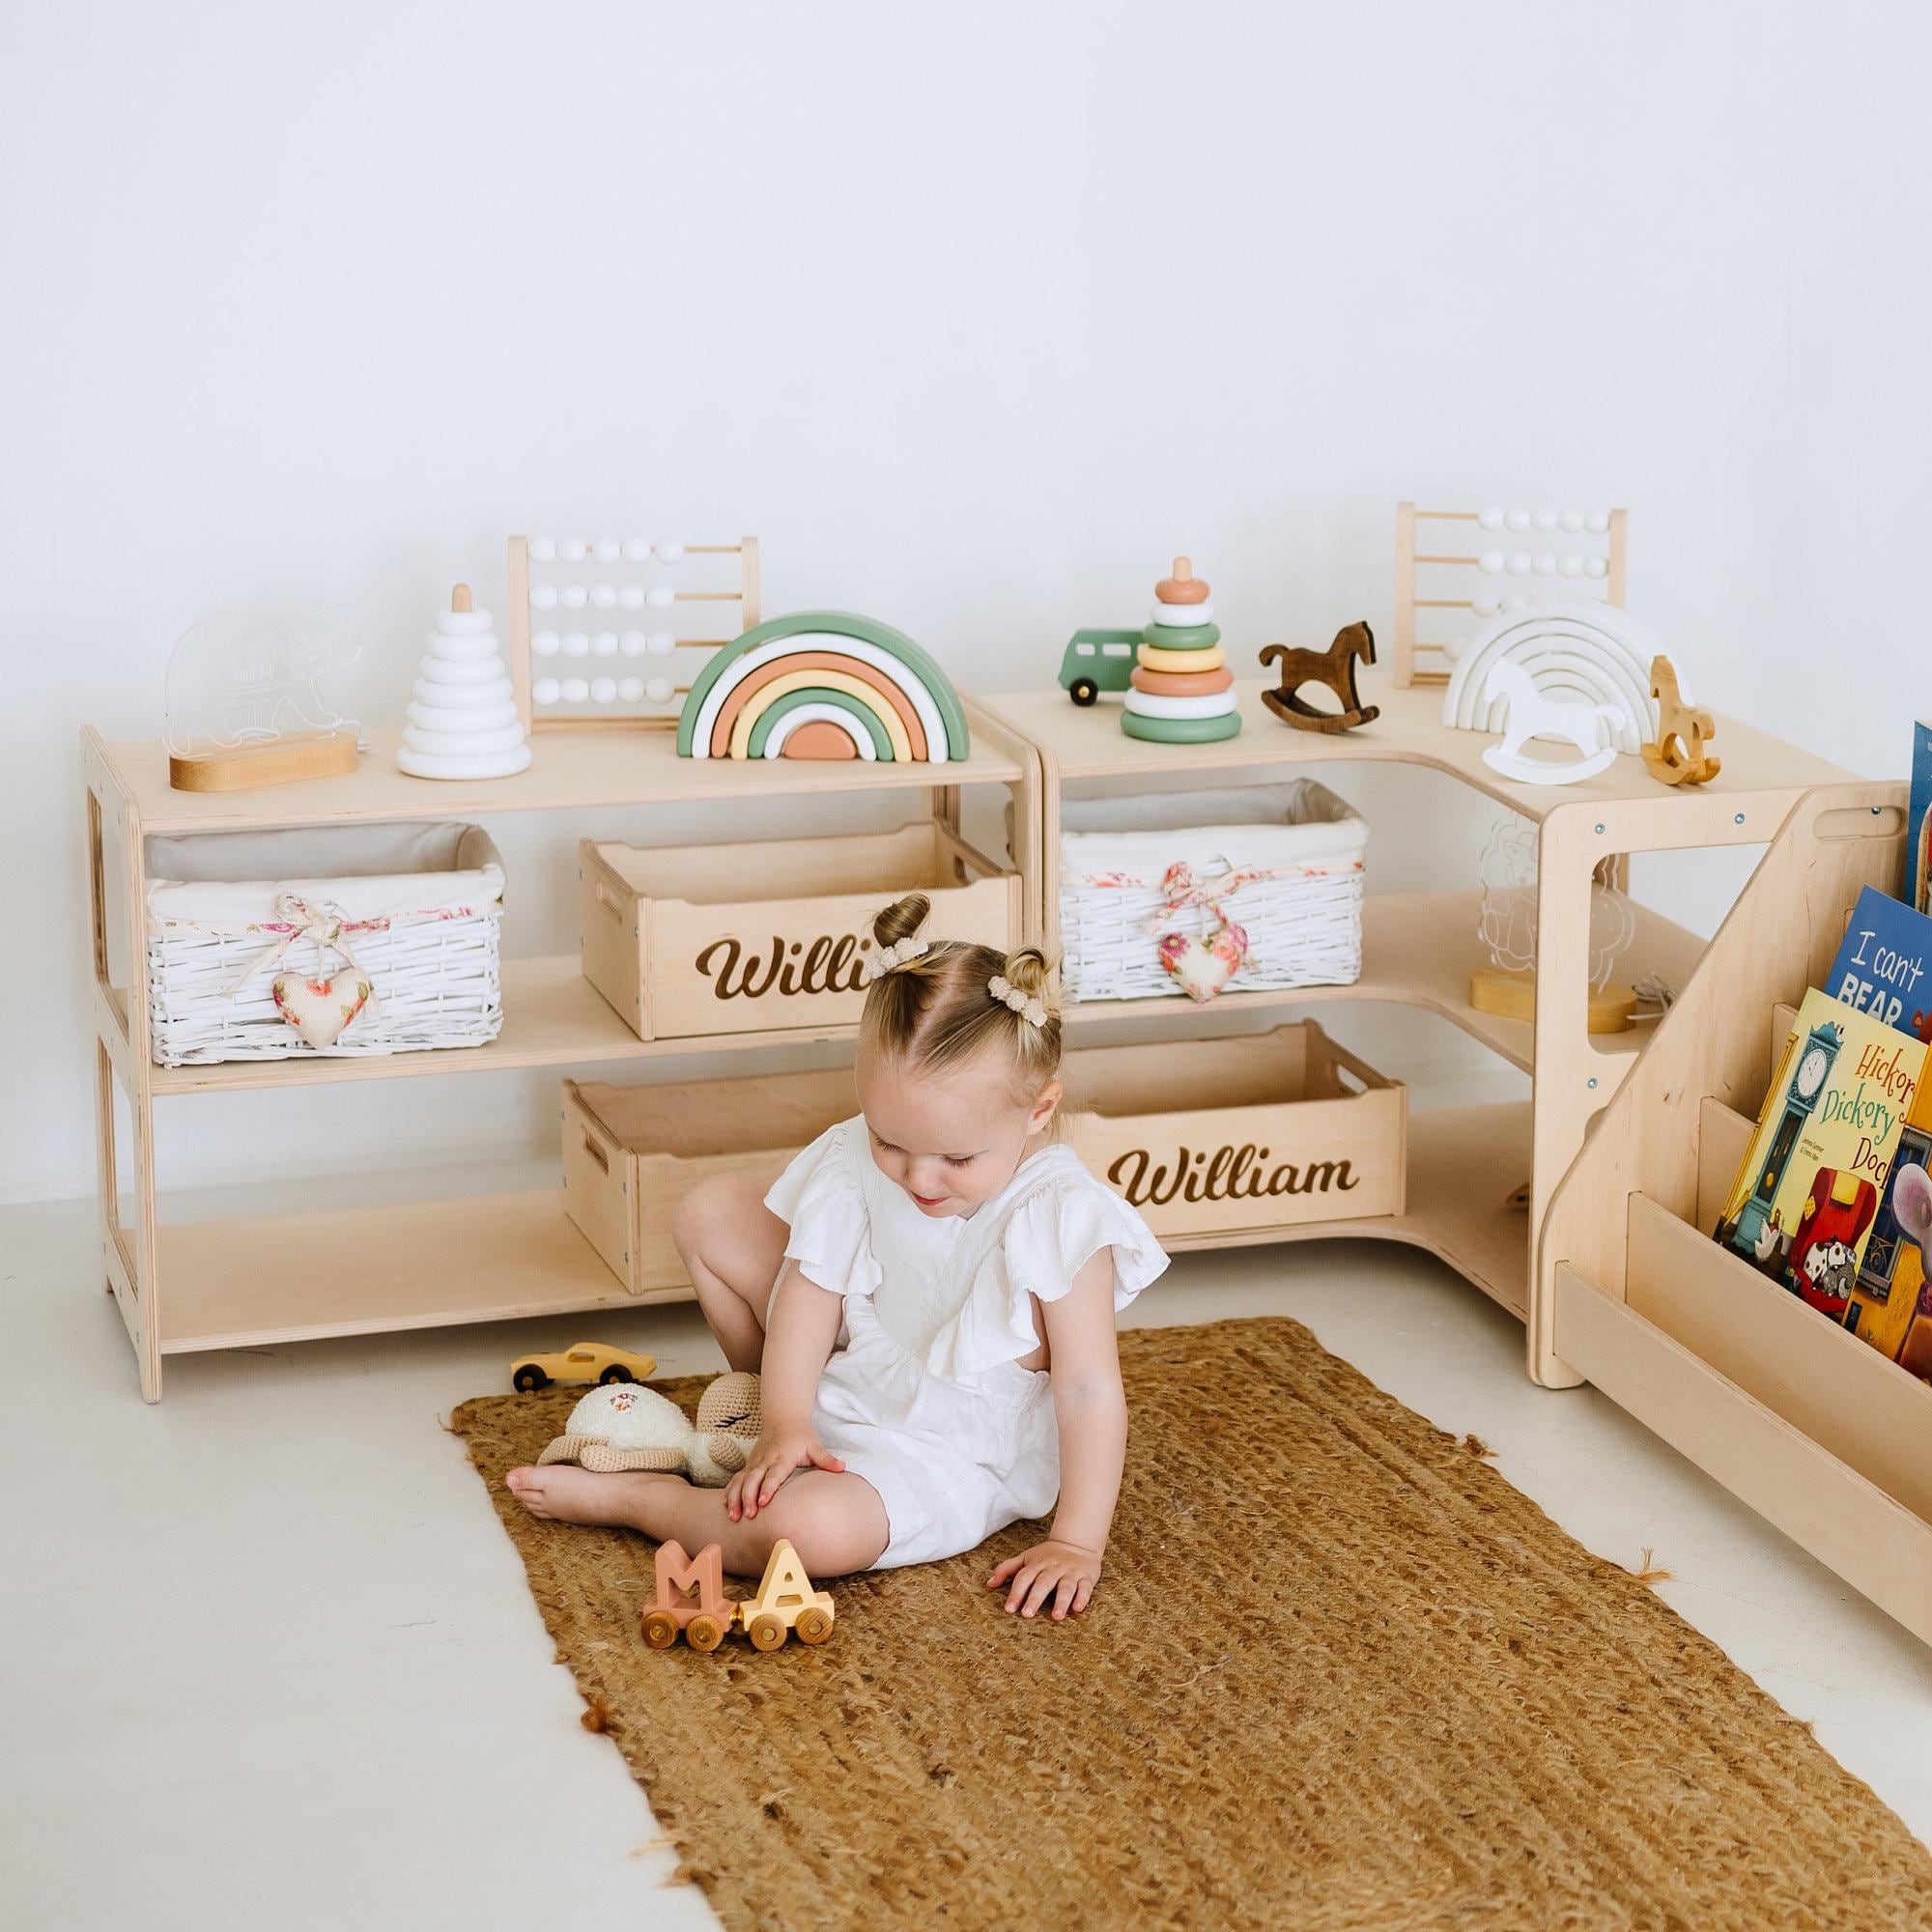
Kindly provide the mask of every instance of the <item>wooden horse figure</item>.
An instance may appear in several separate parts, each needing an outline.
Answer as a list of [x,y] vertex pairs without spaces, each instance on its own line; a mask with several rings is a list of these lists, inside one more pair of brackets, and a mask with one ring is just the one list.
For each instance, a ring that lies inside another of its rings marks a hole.
[[[1544,695],[1528,668],[1501,658],[1491,666],[1481,693],[1486,705],[1501,700],[1507,707],[1501,744],[1483,751],[1483,761],[1492,769],[1522,783],[1559,784],[1582,781],[1609,768],[1618,754],[1615,744],[1602,745],[1603,721],[1608,721],[1613,733],[1627,723],[1620,707]],[[1525,756],[1524,744],[1539,739],[1565,742],[1585,755],[1566,764]]]
[[[1280,662],[1279,689],[1262,693],[1264,703],[1287,724],[1299,729],[1332,734],[1368,724],[1379,716],[1379,706],[1362,704],[1356,682],[1356,662],[1373,667],[1377,661],[1374,636],[1367,622],[1356,622],[1342,629],[1326,652],[1270,644],[1261,652],[1262,665]],[[1319,709],[1298,696],[1301,685],[1317,682],[1333,693],[1343,708],[1339,713]]]
[[1659,724],[1656,740],[1641,747],[1643,760],[1652,776],[1667,785],[1699,785],[1716,777],[1721,768],[1719,759],[1705,754],[1707,742],[1716,732],[1711,713],[1684,702],[1675,669],[1668,657],[1658,655],[1651,666],[1651,696],[1660,702]]

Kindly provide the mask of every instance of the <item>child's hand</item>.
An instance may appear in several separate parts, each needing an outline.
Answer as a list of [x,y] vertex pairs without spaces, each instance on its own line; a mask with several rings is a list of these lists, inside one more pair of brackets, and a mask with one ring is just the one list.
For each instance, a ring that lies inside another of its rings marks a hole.
[[989,1589],[1011,1582],[1005,1608],[1031,1619],[1052,1598],[1051,1618],[1061,1620],[1085,1608],[1102,1570],[1102,1552],[1052,1538],[1002,1562],[987,1579]]
[[760,1435],[745,1469],[734,1476],[724,1492],[728,1517],[732,1521],[754,1519],[760,1508],[768,1504],[796,1469],[808,1466],[841,1472],[845,1465],[823,1447],[808,1429],[793,1429]]

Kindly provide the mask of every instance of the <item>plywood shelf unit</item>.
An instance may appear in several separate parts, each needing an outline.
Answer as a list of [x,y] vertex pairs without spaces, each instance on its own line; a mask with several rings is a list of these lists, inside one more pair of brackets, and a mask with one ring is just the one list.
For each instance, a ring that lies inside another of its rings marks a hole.
[[[1851,774],[1728,719],[1720,724],[1725,761],[1718,781],[1689,796],[1657,784],[1636,757],[1619,757],[1605,773],[1577,786],[1537,788],[1503,779],[1481,760],[1487,737],[1443,725],[1440,691],[1396,685],[1385,672],[1363,677],[1363,701],[1380,708],[1372,724],[1341,734],[1300,732],[1284,725],[1262,704],[1263,681],[1242,684],[1240,735],[1199,747],[1129,739],[1109,707],[1075,708],[1051,688],[991,696],[983,703],[1037,750],[1043,812],[1038,923],[1050,946],[1059,939],[1059,806],[1067,786],[1180,790],[1347,762],[1395,762],[1436,771],[1540,824],[1538,917],[1543,942],[1536,1022],[1511,1021],[1469,1007],[1468,972],[1486,961],[1477,939],[1475,892],[1371,894],[1365,904],[1362,976],[1350,985],[1225,994],[1209,1010],[1221,1016],[1339,1000],[1399,1002],[1439,1014],[1534,1080],[1534,1105],[1493,1129],[1479,1160],[1453,1132],[1429,1133],[1426,1114],[1413,1123],[1408,1207],[1399,1225],[1363,1222],[1350,1232],[1412,1240],[1438,1253],[1527,1322],[1532,1376],[1560,1386],[1579,1379],[1547,1347],[1551,1282],[1531,1265],[1556,1185],[1583,1146],[1592,1122],[1646,1055],[1653,1025],[1593,1038],[1585,1029],[1590,890],[1599,866],[1632,852],[1769,842],[1799,801],[1817,789],[1857,783]],[[1626,966],[1682,988],[1708,979],[1709,953],[1698,937],[1641,906]],[[1191,1011],[1183,1000],[1095,1002],[1073,1009],[1074,1032],[1108,1021],[1176,1020]],[[1522,1179],[1529,1181],[1527,1209],[1503,1206]]]
[[[967,700],[973,746],[967,758],[949,764],[679,758],[668,731],[547,734],[526,773],[484,782],[433,782],[405,776],[393,764],[398,732],[378,732],[354,774],[247,792],[198,795],[170,789],[165,750],[158,743],[105,743],[92,728],[82,733],[93,928],[93,1006],[102,1271],[131,1337],[145,1399],[159,1400],[163,1355],[194,1350],[621,1305],[661,1297],[632,1296],[569,1222],[554,1191],[163,1227],[154,1191],[157,1098],[698,1055],[850,1040],[849,1024],[811,1024],[643,1040],[583,977],[578,955],[506,960],[502,967],[504,1024],[494,1041],[472,1048],[367,1057],[322,1056],[169,1067],[152,1064],[144,998],[144,841],[149,835],[541,812],[566,816],[608,808],[718,806],[716,838],[728,837],[728,808],[738,800],[797,801],[796,830],[810,833],[814,803],[837,794],[920,794],[944,838],[958,838],[963,792],[981,785],[1004,788],[1024,917],[1037,904],[1038,763],[1025,741]],[[581,824],[565,823],[557,864],[576,867]]]
[[[164,1226],[155,1200],[156,1100],[214,1094],[714,1054],[757,1070],[761,1047],[850,1042],[843,1025],[643,1041],[582,978],[576,955],[506,961],[503,1031],[487,1046],[439,1053],[159,1068],[151,1064],[141,983],[144,837],[150,833],[538,812],[559,814],[558,864],[573,864],[581,814],[605,808],[712,805],[724,839],[734,800],[797,800],[798,830],[810,831],[812,802],[835,793],[923,792],[932,816],[958,832],[963,789],[1005,787],[1026,931],[1052,943],[1057,925],[1062,787],[1103,780],[1170,792],[1365,759],[1435,770],[1540,824],[1542,979],[1534,1025],[1476,1012],[1467,1003],[1467,971],[1478,962],[1473,892],[1391,893],[1367,902],[1363,976],[1351,986],[1238,995],[1203,1013],[1179,999],[1093,1004],[1072,1013],[1076,1046],[1104,1022],[1134,1037],[1159,1038],[1336,1001],[1399,1003],[1440,1015],[1534,1081],[1533,1102],[1411,1114],[1406,1197],[1401,1213],[1179,1236],[1175,1249],[1321,1237],[1397,1239],[1435,1254],[1526,1323],[1531,1374],[1555,1386],[1591,1377],[1889,1606],[1932,1598],[1922,1497],[1896,1495],[1863,1439],[1839,1438],[1757,1365],[1678,1326],[1629,1284],[1678,1237],[1655,1220],[1698,1210],[1697,1144],[1729,1145],[1764,1078],[1769,1004],[1795,996],[1828,954],[1859,882],[1888,863],[1872,825],[1896,815],[1896,788],[1871,788],[1811,755],[1722,720],[1720,779],[1689,797],[1655,784],[1634,758],[1567,791],[1515,785],[1481,764],[1482,738],[1442,727],[1437,695],[1371,677],[1366,696],[1382,714],[1365,729],[1331,736],[1288,730],[1245,685],[1240,737],[1194,749],[1126,739],[1109,707],[1081,712],[1051,689],[973,703],[973,755],[949,767],[676,758],[668,733],[547,735],[528,773],[482,784],[431,784],[397,773],[384,733],[352,777],[234,795],[171,792],[162,748],[82,737],[90,844],[102,1270],[133,1343],[144,1396],[158,1400],[166,1355],[306,1338],[639,1306],[688,1293],[674,1286],[634,1295],[570,1220],[558,1189]],[[1598,866],[1633,851],[1770,842],[1770,855],[1713,944],[1642,911],[1631,959],[1684,989],[1658,1026],[1592,1042],[1583,1026],[1589,892]],[[1810,1487],[1803,1510],[1774,1494],[1755,1464]],[[1891,1365],[1841,1360],[1847,1386]]]

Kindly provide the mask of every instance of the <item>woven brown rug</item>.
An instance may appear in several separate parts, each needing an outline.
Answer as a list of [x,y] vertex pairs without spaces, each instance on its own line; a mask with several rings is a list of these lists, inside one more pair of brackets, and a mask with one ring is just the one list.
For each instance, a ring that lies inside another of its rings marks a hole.
[[[1125,1333],[1121,1346],[1132,1418],[1131,1451],[1106,1575],[1088,1613],[1061,1627],[1010,1618],[981,1583],[993,1560],[1033,1539],[1019,1524],[971,1557],[834,1584],[838,1625],[823,1649],[648,1652],[638,1635],[639,1605],[651,1590],[651,1545],[633,1534],[531,1521],[502,1490],[501,1476],[560,1430],[571,1393],[477,1399],[455,1413],[558,1646],[710,1902],[729,1928],[1293,1928],[1293,1932],[1596,1928],[1921,1928],[1932,1926],[1932,1859],[1865,1787],[1635,1577],[1585,1551],[1479,1459],[1324,1351],[1297,1322],[1268,1320]],[[666,1384],[689,1408],[700,1383]]]

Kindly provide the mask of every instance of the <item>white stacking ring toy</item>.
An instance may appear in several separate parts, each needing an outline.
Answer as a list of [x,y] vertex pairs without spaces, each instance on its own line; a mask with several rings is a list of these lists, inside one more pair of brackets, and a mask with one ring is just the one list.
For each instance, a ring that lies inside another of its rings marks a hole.
[[418,778],[450,781],[493,779],[515,775],[530,765],[531,753],[489,613],[473,610],[468,585],[456,585],[449,610],[438,614],[414,686],[396,763],[403,772]]

